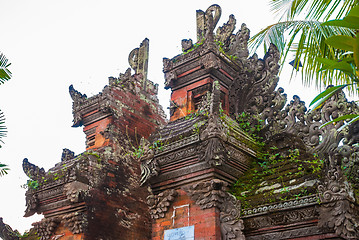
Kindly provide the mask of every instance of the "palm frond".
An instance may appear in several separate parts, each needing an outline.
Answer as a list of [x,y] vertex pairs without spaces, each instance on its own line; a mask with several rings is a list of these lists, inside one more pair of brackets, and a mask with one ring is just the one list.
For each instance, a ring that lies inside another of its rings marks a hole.
[[[249,41],[249,45],[251,49],[252,53],[263,43],[265,50],[271,42],[276,45],[281,53],[282,59],[282,65],[287,58],[289,53],[292,53],[295,57],[295,61],[301,61],[303,66],[301,70],[302,74],[302,80],[305,85],[309,85],[315,79],[315,84],[320,87],[324,82],[324,85],[333,84],[345,84],[350,82],[349,77],[339,71],[319,71],[323,64],[315,60],[318,57],[336,60],[340,54],[341,55],[345,52],[333,48],[325,43],[326,39],[334,35],[353,36],[354,32],[351,30],[346,28],[333,26],[323,26],[320,21],[308,20],[292,20],[290,21],[285,21],[270,25],[252,37]],[[288,39],[285,39],[285,34],[289,35]]]
[[347,1],[339,0],[334,0],[330,1],[326,0],[272,0],[270,4],[271,6],[271,11],[281,15],[281,20],[293,20],[300,15],[303,15],[305,19],[312,20],[319,20],[326,21],[331,18],[341,18],[347,14],[354,6],[359,4],[358,0],[345,0]]
[[6,174],[8,174],[8,172],[6,171],[10,170],[7,165],[0,163],[0,177]]
[[0,144],[1,142],[0,147],[1,149],[1,144],[3,143],[2,138],[6,136],[7,130],[7,129],[4,124],[5,122],[5,118],[4,114],[0,109]]
[[8,63],[8,60],[3,53],[0,53],[0,84],[4,84],[3,83],[11,78],[11,74],[12,74],[8,68],[8,67],[12,64]]

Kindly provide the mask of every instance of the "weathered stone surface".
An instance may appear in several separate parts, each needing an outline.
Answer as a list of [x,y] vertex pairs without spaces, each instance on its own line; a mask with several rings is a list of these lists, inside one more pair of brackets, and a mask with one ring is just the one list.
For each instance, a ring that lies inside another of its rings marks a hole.
[[0,217],[0,238],[2,238],[4,240],[16,240],[20,239],[19,234],[19,232],[15,230],[15,231],[8,225],[3,222],[3,218]]
[[[23,168],[29,178],[25,217],[41,212],[45,218],[33,226],[39,239],[163,239],[164,230],[192,226],[197,239],[359,239],[359,172],[358,121],[348,128],[340,129],[346,123],[342,121],[319,128],[323,124],[344,115],[359,113],[359,108],[355,103],[347,101],[343,92],[336,93],[316,111],[308,112],[303,101],[297,95],[286,105],[287,98],[282,88],[277,88],[280,55],[277,47],[272,44],[262,60],[256,54],[250,57],[247,47],[249,31],[244,23],[234,35],[236,20],[231,14],[228,21],[214,31],[221,15],[221,7],[212,4],[206,11],[197,10],[197,42],[182,40],[183,53],[170,59],[163,58],[163,70],[165,77],[165,88],[171,89],[170,122],[166,123],[165,116],[156,96],[158,86],[147,79],[149,40],[145,40],[129,54],[128,60],[131,67],[117,78],[109,77],[109,84],[99,94],[89,98],[70,86],[70,94],[73,101],[74,127],[83,126],[87,141],[87,151],[77,156],[67,148],[63,150],[61,162],[47,172],[24,159]],[[18,239],[16,233],[0,219],[0,236],[5,239]],[[235,186],[251,184],[250,188],[236,192],[238,200],[228,192],[228,186],[239,180]],[[260,142],[265,142],[266,147],[262,148]],[[145,187],[151,188],[150,194]],[[136,72],[132,76],[131,68]]]

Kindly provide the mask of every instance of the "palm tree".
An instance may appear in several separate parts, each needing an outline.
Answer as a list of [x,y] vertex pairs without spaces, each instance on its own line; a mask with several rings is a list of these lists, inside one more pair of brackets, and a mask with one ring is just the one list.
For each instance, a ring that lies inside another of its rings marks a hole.
[[321,71],[323,64],[316,59],[319,58],[333,60],[350,58],[344,50],[339,50],[328,44],[324,41],[334,35],[354,36],[356,31],[345,27],[326,25],[322,25],[322,22],[335,18],[338,19],[346,15],[355,6],[359,4],[359,0],[334,0],[330,1],[326,0],[271,0],[270,4],[273,12],[276,12],[280,17],[279,22],[266,27],[250,39],[250,46],[253,52],[263,43],[265,51],[271,42],[275,44],[282,53],[282,67],[285,60],[290,59],[290,63],[294,68],[293,70],[301,71],[302,75],[302,80],[305,85],[309,85],[313,83],[320,88],[323,84],[326,86],[332,84],[350,84],[352,79],[341,71]]
[[[8,63],[8,59],[6,58],[4,54],[0,53],[0,85],[4,83],[10,79],[11,77],[11,73],[9,69],[8,68],[10,65],[10,63]],[[3,144],[2,138],[6,136],[6,128],[4,124],[5,119],[4,116],[3,112],[0,110],[0,149],[1,147],[2,142]],[[7,165],[0,163],[0,176],[1,176],[8,173],[6,172],[10,169],[7,166]]]

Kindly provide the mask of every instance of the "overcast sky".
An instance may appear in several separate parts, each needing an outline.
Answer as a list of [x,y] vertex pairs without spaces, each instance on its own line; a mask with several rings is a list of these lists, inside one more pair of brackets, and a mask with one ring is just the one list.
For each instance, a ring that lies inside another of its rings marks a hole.
[[[5,143],[0,151],[0,162],[10,165],[11,170],[7,176],[0,178],[0,214],[8,224],[22,232],[30,228],[32,222],[39,220],[41,216],[22,218],[25,208],[25,190],[20,187],[28,179],[22,170],[22,160],[26,157],[31,162],[47,170],[61,160],[62,148],[68,148],[78,154],[85,150],[85,136],[80,128],[72,128],[72,101],[68,92],[69,85],[73,84],[76,89],[90,96],[99,93],[108,82],[109,75],[116,77],[129,67],[127,60],[131,50],[138,46],[146,36],[150,40],[149,69],[148,78],[159,84],[159,99],[167,114],[170,92],[163,89],[162,57],[171,58],[181,52],[181,39],[188,38],[196,39],[196,10],[201,9],[205,11],[211,4],[216,3],[222,7],[222,15],[218,26],[227,21],[230,14],[234,14],[237,20],[237,30],[244,21],[251,31],[251,36],[274,21],[273,14],[269,11],[268,0],[204,1],[195,0],[165,1],[73,0],[0,0],[1,23],[0,51],[4,53],[12,64],[10,68],[14,77],[8,82],[0,86],[0,109],[5,113],[8,136],[4,139]],[[282,76],[279,85],[284,87],[290,97],[295,93],[302,97],[307,103],[318,91],[302,88],[299,79],[289,85],[288,76]],[[265,55],[260,51],[258,54],[261,58]]]

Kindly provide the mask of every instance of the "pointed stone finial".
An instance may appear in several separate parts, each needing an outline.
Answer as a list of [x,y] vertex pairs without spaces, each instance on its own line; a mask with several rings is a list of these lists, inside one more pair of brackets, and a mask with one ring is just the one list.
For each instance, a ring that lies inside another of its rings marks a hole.
[[198,42],[202,40],[208,34],[213,34],[213,31],[219,20],[221,15],[221,9],[219,5],[215,4],[213,4],[205,12],[201,10],[197,10],[196,12],[197,26],[197,40]]
[[135,74],[142,74],[142,78],[144,83],[146,79],[147,80],[148,67],[149,47],[149,41],[146,37],[142,42],[139,48],[136,48],[131,51],[128,58],[129,63],[131,67],[135,72]]

